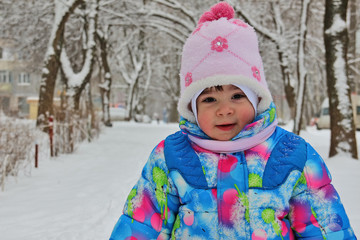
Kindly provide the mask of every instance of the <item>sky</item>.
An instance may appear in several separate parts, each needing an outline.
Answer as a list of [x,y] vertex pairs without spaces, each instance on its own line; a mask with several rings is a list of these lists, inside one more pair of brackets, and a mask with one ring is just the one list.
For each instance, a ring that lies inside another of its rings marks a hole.
[[[115,224],[121,213],[128,194],[140,175],[142,168],[154,146],[168,135],[178,130],[178,124],[142,124],[123,122],[115,122],[113,128],[104,128],[99,138],[90,143],[85,142],[80,145],[73,154],[64,154],[58,157],[49,159],[42,154],[39,160],[39,167],[20,172],[18,178],[10,177],[6,180],[5,191],[0,192],[0,240],[17,240],[21,239],[34,240],[91,240],[108,239]],[[315,127],[310,127],[301,134],[320,154],[324,158],[333,178],[333,184],[339,193],[356,235],[360,237],[360,193],[358,185],[360,174],[360,161],[356,161],[344,156],[327,159],[330,137],[330,130],[317,131]],[[360,132],[356,132],[359,140]]]

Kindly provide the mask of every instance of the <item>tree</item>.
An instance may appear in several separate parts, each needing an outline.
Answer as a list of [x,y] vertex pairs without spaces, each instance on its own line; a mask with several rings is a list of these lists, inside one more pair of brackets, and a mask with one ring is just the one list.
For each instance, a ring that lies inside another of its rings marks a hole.
[[[87,98],[87,103],[85,107],[87,109],[88,123],[93,129],[94,125],[94,115],[92,106],[92,102],[90,82],[91,77],[95,60],[95,51],[96,47],[95,36],[97,27],[98,5],[98,0],[90,0],[83,4],[82,2],[80,15],[82,16],[82,20],[83,30],[81,36],[82,41],[81,46],[82,64],[72,64],[68,56],[66,48],[63,46],[60,57],[60,65],[65,78],[66,92],[68,103],[67,115],[73,115],[69,123],[69,140],[71,144],[70,151],[72,152],[74,148],[73,147],[74,138],[73,129],[80,120],[80,101],[81,97]],[[87,131],[88,138],[89,142],[91,138],[91,131]],[[84,90],[88,90],[88,94],[84,93]],[[72,68],[75,66],[77,71]]]
[[48,127],[48,119],[53,113],[53,100],[56,80],[58,72],[60,55],[62,47],[61,42],[63,38],[64,28],[67,21],[70,15],[74,10],[78,6],[82,3],[82,0],[55,0],[55,17],[54,21],[51,35],[49,41],[49,45],[45,57],[39,96],[39,102],[37,122],[36,125],[44,130],[42,131],[47,131]]
[[[140,83],[140,76],[145,66],[145,52],[140,50],[139,48],[141,44],[139,43],[140,39],[140,31],[135,29],[129,37],[124,29],[124,36],[127,36],[129,40],[126,48],[125,48],[121,56],[120,53],[117,58],[121,72],[123,78],[128,86],[126,113],[126,118],[130,120],[135,118],[134,114],[134,109],[136,106],[135,102],[138,102],[135,98],[137,88],[139,88]],[[129,63],[126,62],[126,57],[124,56],[129,56]]]
[[324,38],[326,53],[326,64],[327,82],[330,112],[331,139],[329,156],[331,157],[341,153],[351,154],[352,157],[358,159],[357,147],[355,133],[355,128],[351,100],[351,93],[349,85],[347,57],[348,35],[346,21],[347,5],[348,1],[326,0],[326,5],[324,23]]
[[[108,45],[107,30],[104,31],[99,29],[96,32],[96,38],[98,42],[100,47],[99,72],[100,78],[100,82],[99,86],[101,95],[102,103],[102,111],[103,115],[102,119],[106,127],[107,126],[112,126],[109,107],[110,107],[110,96],[111,86],[112,80],[110,67],[108,61]],[[101,68],[102,70],[103,68],[104,74],[102,74]]]
[[[160,90],[165,103],[175,110],[176,114],[170,114],[173,121],[177,121],[176,103],[172,103],[178,99],[178,95],[173,97],[174,92],[179,93],[178,75],[179,67],[179,61],[173,61],[174,58],[178,58],[181,52],[180,50],[191,31],[195,28],[197,19],[201,12],[194,12],[189,10],[186,5],[193,7],[194,3],[187,1],[161,0],[143,1],[124,1],[118,4],[122,7],[120,11],[114,9],[120,9],[117,4],[112,4],[111,8],[101,9],[114,16],[111,20],[111,29],[118,38],[123,40],[111,46],[115,50],[113,56],[118,64],[116,68],[120,69],[121,80],[127,84],[127,105],[134,109],[127,109],[129,118],[133,118],[135,113],[139,114],[145,110],[146,100],[156,91],[156,95]],[[170,62],[162,62],[168,54]],[[169,83],[175,88],[168,92]],[[194,5],[203,5],[204,9],[208,7],[202,2],[201,4],[197,3]],[[137,70],[135,66],[140,66],[141,60],[143,62],[142,67]],[[144,64],[150,59],[151,55],[151,65]],[[120,30],[124,32],[119,35]],[[118,26],[116,30],[114,26]],[[120,57],[118,53],[122,53]],[[172,72],[169,74],[170,68]],[[151,79],[151,83],[147,80]],[[127,41],[132,38],[133,40]]]
[[40,72],[41,67],[38,63],[43,62],[49,39],[53,20],[55,12],[54,11],[54,1],[42,0],[34,1],[12,0],[0,0],[0,38],[11,40],[16,52],[19,54],[19,58],[27,62],[26,67],[26,72]]
[[294,127],[293,132],[297,134],[300,134],[301,125],[303,117],[303,108],[305,96],[306,83],[307,75],[307,70],[305,66],[305,47],[306,43],[307,25],[309,13],[310,0],[302,0],[302,4],[300,21],[299,34],[298,44],[297,63],[297,77],[299,82],[298,87],[296,106],[296,111],[294,123]]
[[359,68],[357,68],[356,51],[356,44],[357,20],[357,13],[356,4],[357,0],[350,0],[349,3],[349,15],[350,13],[349,20],[349,32],[348,30],[349,36],[348,58],[349,70],[349,75],[348,75],[350,83],[350,87],[353,91],[353,93],[357,94],[356,90],[356,80],[360,75]]
[[91,77],[94,60],[95,50],[96,47],[95,42],[95,37],[97,24],[98,4],[97,0],[88,1],[89,8],[83,22],[84,23],[83,46],[83,57],[84,55],[83,64],[81,70],[75,73],[73,69],[65,48],[62,48],[60,58],[60,62],[62,70],[66,78],[67,93],[70,97],[71,95],[70,108],[76,112],[79,110],[79,103],[81,94],[85,87],[89,82]]

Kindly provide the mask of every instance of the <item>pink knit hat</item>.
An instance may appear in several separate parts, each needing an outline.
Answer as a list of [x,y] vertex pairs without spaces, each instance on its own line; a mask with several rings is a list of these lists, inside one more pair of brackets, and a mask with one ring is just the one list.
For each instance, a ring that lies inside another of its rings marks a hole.
[[194,95],[206,88],[213,86],[230,84],[247,87],[255,93],[260,99],[257,108],[257,113],[259,114],[265,111],[269,106],[272,101],[271,94],[267,86],[264,73],[262,60],[259,53],[257,36],[253,28],[239,19],[234,19],[234,10],[227,2],[220,2],[212,7],[210,11],[203,14],[200,19],[197,27],[189,37],[186,42],[183,48],[181,68],[180,73],[181,93],[178,105],[178,112],[185,118],[192,122],[196,121],[193,113],[188,107]]

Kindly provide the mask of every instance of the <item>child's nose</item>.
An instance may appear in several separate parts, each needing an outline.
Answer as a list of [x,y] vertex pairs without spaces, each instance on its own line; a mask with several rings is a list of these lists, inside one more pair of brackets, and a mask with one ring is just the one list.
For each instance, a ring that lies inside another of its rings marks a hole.
[[219,116],[223,116],[230,115],[234,113],[234,111],[233,107],[232,107],[228,104],[225,103],[223,104],[224,103],[220,104],[218,109],[217,111],[217,115]]

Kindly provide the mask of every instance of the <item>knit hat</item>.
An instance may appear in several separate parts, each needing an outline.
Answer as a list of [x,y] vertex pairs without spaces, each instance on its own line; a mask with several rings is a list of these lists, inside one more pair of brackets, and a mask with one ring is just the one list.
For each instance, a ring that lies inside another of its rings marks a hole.
[[272,98],[265,79],[262,60],[259,53],[257,36],[253,28],[239,19],[234,19],[234,10],[227,2],[220,2],[212,7],[210,11],[203,14],[200,19],[197,27],[185,42],[183,49],[180,73],[181,93],[178,105],[178,110],[181,116],[192,122],[196,121],[194,114],[189,107],[194,95],[199,93],[206,88],[214,86],[231,84],[248,88],[260,98],[257,107],[257,113],[259,114],[265,111],[271,104]]

